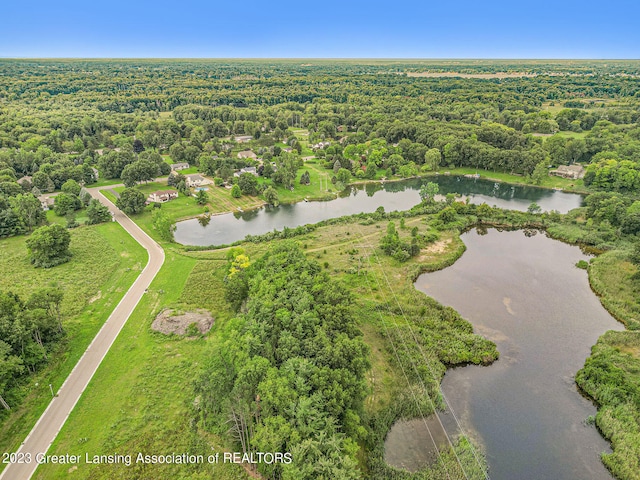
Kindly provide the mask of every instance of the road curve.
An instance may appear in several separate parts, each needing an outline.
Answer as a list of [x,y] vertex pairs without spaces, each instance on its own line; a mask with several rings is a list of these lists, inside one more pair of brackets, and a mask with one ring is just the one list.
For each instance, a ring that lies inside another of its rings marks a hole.
[[57,435],[129,317],[163,264],[165,258],[163,249],[127,216],[101,194],[100,190],[113,187],[113,186],[88,189],[91,194],[109,208],[117,222],[141,245],[147,250],[149,258],[146,266],[111,314],[50,403],[17,452],[31,455],[31,461],[27,463],[9,463],[0,476],[0,480],[29,480],[37,468],[36,455],[40,453],[46,453]]

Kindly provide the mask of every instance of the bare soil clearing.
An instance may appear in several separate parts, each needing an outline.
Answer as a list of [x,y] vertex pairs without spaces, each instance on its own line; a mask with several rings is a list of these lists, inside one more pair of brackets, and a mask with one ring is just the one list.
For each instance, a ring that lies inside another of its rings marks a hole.
[[211,328],[215,320],[208,311],[201,309],[191,312],[177,313],[170,309],[165,309],[159,313],[152,324],[151,328],[156,331],[166,334],[170,334],[185,335],[189,326],[194,323],[201,334],[207,333]]

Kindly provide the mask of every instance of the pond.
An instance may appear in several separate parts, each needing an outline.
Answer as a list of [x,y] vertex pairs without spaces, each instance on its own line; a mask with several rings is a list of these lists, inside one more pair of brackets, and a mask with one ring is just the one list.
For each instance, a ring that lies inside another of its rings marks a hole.
[[[473,324],[475,332],[494,341],[500,352],[500,359],[491,366],[466,366],[448,370],[442,383],[442,389],[456,416],[460,419],[464,432],[480,444],[487,457],[490,477],[494,480],[531,479],[601,479],[612,478],[599,459],[600,452],[610,451],[608,444],[586,419],[596,413],[594,405],[579,392],[573,377],[583,365],[598,337],[607,331],[624,329],[602,306],[590,288],[586,272],[574,266],[580,260],[589,260],[577,247],[553,240],[542,234],[527,236],[521,231],[504,232],[490,230],[465,232],[462,238],[468,249],[455,264],[441,271],[421,275],[415,282],[415,287],[445,305],[452,306]],[[428,463],[431,449],[426,443],[421,462]],[[449,433],[455,434],[453,427],[445,425]]]
[[291,228],[332,218],[364,212],[369,213],[382,206],[388,211],[409,209],[420,202],[419,189],[423,182],[432,181],[439,184],[441,194],[454,193],[469,197],[470,201],[477,204],[485,203],[503,208],[525,211],[532,202],[538,203],[544,211],[556,210],[563,213],[580,206],[584,197],[580,195],[533,187],[514,186],[477,179],[453,176],[438,176],[422,180],[414,179],[397,182],[388,182],[383,185],[375,183],[350,187],[337,198],[326,202],[304,202],[276,207],[267,207],[249,211],[212,216],[210,222],[200,222],[194,218],[176,223],[175,241],[185,245],[222,245],[241,240],[247,235],[258,235],[287,227]]

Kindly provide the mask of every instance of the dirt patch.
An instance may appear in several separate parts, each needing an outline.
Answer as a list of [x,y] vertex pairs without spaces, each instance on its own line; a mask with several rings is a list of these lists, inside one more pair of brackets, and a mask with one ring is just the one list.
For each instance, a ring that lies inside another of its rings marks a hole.
[[636,358],[640,358],[640,347],[630,346],[620,346],[620,351],[624,353],[628,354]]
[[425,249],[421,250],[421,254],[418,258],[418,261],[423,261],[432,256],[439,254],[444,253],[451,242],[451,239],[447,239],[445,240],[441,240],[434,243],[430,245]]
[[177,313],[170,309],[166,309],[159,313],[152,324],[151,328],[156,331],[166,334],[170,334],[185,335],[190,325],[195,324],[198,330],[202,334],[207,333],[212,327],[214,320],[212,316],[208,311],[201,309],[191,312]]

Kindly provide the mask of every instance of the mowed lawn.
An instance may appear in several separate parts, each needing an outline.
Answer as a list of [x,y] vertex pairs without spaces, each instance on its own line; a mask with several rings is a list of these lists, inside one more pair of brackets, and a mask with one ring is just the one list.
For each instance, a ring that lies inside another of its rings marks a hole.
[[129,236],[119,224],[110,222],[101,225],[82,227],[71,230],[72,238],[70,248],[73,256],[70,262],[48,269],[36,269],[29,262],[25,243],[27,235],[0,240],[0,290],[14,292],[25,298],[40,287],[57,286],[64,290],[62,309],[67,338],[59,353],[53,356],[50,365],[23,384],[20,393],[24,399],[21,404],[13,409],[11,415],[0,422],[0,451],[15,451],[31,429],[51,399],[49,384],[56,390],[60,387],[104,322],[146,264],[148,257],[146,251]]
[[[479,174],[481,179],[530,186],[537,186],[527,182],[526,178],[522,176],[501,172],[469,168],[459,168],[449,169],[441,166],[439,173],[449,172],[452,175],[456,175]],[[545,177],[539,187],[559,189],[581,193],[588,192],[582,179],[574,180],[550,175]]]

